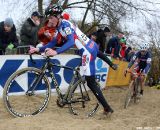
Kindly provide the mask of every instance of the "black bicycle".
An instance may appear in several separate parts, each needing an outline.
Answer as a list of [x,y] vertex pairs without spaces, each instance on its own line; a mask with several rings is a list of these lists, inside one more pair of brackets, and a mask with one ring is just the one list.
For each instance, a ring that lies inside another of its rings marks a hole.
[[[93,116],[97,110],[99,106],[99,104],[95,97],[89,88],[88,88],[84,77],[80,75],[80,68],[79,66],[75,68],[54,63],[53,64],[50,58],[51,57],[44,57],[44,62],[41,68],[39,69],[34,67],[30,67],[24,68],[13,73],[6,82],[4,88],[3,97],[5,106],[11,115],[15,116],[16,117],[22,117],[35,115],[44,111],[47,106],[50,99],[51,93],[51,87],[53,84],[57,93],[57,104],[59,107],[63,107],[67,104],[69,107],[70,112],[75,115],[78,115]],[[57,67],[61,69],[65,69],[69,70],[73,72],[73,76],[66,92],[63,94],[58,84],[57,80],[55,76],[54,71]],[[32,55],[30,55],[30,60],[34,63],[36,62],[32,59]],[[20,85],[24,89],[18,89]],[[49,77],[51,78],[51,82],[50,84]]]

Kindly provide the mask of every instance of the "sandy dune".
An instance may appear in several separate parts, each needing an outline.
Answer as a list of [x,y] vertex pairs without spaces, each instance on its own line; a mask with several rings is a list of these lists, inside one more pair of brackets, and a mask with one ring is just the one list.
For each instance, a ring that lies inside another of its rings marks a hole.
[[153,88],[146,87],[144,93],[144,95],[140,102],[141,103],[131,105],[126,109],[123,108],[124,100],[126,92],[126,87],[121,87],[119,88],[113,87],[106,90],[104,90],[105,97],[106,97],[113,108],[115,112],[112,114],[111,118],[105,118],[102,114],[102,108],[101,106],[99,110],[95,116],[90,118],[80,117],[74,116],[70,114],[67,108],[61,108],[57,107],[55,101],[55,97],[52,96],[52,98],[47,109],[42,113],[38,115],[33,117],[19,118],[15,118],[9,115],[9,114],[6,110],[3,105],[2,98],[0,101],[0,107],[1,105],[0,114],[0,130],[139,130],[135,127],[149,127],[153,128],[150,130],[160,130],[155,127],[160,127],[160,90],[157,90]]

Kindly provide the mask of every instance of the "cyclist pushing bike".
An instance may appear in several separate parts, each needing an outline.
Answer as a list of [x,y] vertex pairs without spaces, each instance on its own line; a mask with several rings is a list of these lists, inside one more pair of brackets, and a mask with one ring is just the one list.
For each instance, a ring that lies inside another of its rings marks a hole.
[[[58,54],[62,53],[67,50],[71,47],[75,45],[82,53],[82,65],[84,72],[85,77],[87,82],[87,84],[98,100],[102,105],[104,109],[104,114],[108,115],[109,113],[113,113],[113,111],[112,109],[107,102],[104,97],[101,90],[98,86],[95,80],[95,60],[97,56],[98,50],[97,44],[86,36],[86,35],[79,30],[79,28],[70,22],[66,20],[63,19],[61,14],[62,14],[63,11],[61,6],[57,5],[51,5],[45,10],[45,14],[52,18],[53,22],[56,26],[57,30],[57,33],[53,40],[46,45],[42,47],[38,48],[31,47],[29,52],[31,53],[40,52],[45,52],[47,56],[54,56]],[[58,35],[61,35],[64,39],[65,37],[66,41],[63,46],[58,49],[54,50],[50,48],[53,48],[56,44]]]
[[[143,94],[143,92],[145,84],[145,80],[150,69],[151,65],[151,54],[149,50],[148,51],[148,47],[149,49],[148,44],[143,44],[140,46],[140,50],[135,54],[130,62],[129,61],[128,67],[125,71],[125,76],[126,74],[126,73],[130,71],[130,70],[133,65],[133,70],[138,74],[140,73],[141,76],[140,77],[141,81],[140,79],[140,84],[141,88],[140,93],[141,97]],[[133,80],[133,78],[135,77],[131,76],[131,80]]]

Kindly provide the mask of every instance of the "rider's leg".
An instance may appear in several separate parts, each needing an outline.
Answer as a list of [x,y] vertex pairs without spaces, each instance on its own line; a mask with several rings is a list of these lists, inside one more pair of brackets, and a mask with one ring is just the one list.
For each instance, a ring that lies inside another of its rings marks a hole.
[[84,73],[87,83],[88,86],[94,94],[98,100],[102,105],[104,108],[105,114],[109,112],[111,112],[112,114],[113,111],[109,105],[108,104],[103,95],[101,90],[98,86],[95,80],[95,74],[96,70],[95,65],[95,60],[97,56],[98,49],[97,44],[92,41],[90,41],[85,47],[82,56],[82,64],[84,72]]
[[112,69],[116,70],[118,67],[118,66],[111,61],[107,56],[107,55],[100,51],[98,51],[97,56],[98,57],[107,63]]
[[136,75],[132,74],[131,73],[130,79],[131,79],[129,84],[129,88],[131,88],[133,92],[133,93],[132,97],[135,93],[133,85],[135,77],[134,76]]
[[146,75],[142,75],[141,78],[141,84],[140,82],[141,89],[140,94],[143,95],[144,88],[145,84]]
[[111,107],[109,105],[104,97],[102,92],[101,89],[100,89],[95,81],[95,76],[85,76],[87,83],[88,86],[94,94],[98,100],[102,105],[104,109],[105,112],[111,112],[112,114],[113,111]]

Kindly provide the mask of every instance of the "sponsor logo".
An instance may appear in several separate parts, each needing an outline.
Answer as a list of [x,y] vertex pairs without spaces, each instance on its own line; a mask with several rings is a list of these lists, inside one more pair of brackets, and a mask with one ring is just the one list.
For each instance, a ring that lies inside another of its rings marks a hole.
[[[41,68],[44,62],[44,60],[40,59],[36,59],[36,64],[31,63],[30,59],[29,61],[28,59],[27,61],[23,59],[21,60],[15,59],[17,60],[12,59],[14,60],[5,60],[1,66],[0,71],[0,87],[2,87],[3,88],[7,80],[11,75],[12,74],[16,71],[20,69],[29,66],[27,67],[32,67]],[[66,69],[61,69],[58,67],[54,67],[53,72],[57,81],[57,82],[59,86],[63,86],[65,82],[65,84],[71,83],[70,82],[71,80],[73,75],[73,71]],[[108,70],[107,67],[104,67],[103,64],[102,60],[98,59],[97,61],[96,59],[96,79],[100,82],[105,82],[106,78],[106,74]],[[34,76],[31,76],[31,74],[29,74],[24,77],[24,80],[23,85],[21,81],[19,80],[15,80],[14,84],[15,84],[14,90],[11,91],[15,92],[21,92],[27,89],[27,84],[31,83],[32,80],[33,82]],[[74,59],[70,59],[67,63],[66,61],[65,66],[69,66],[74,68],[81,64],[81,58],[72,58]],[[61,64],[60,60],[56,59],[52,59],[53,64],[54,63]],[[41,84],[40,82],[41,87],[39,88],[40,90],[44,88],[44,80]],[[53,89],[54,87],[53,83],[52,82],[51,85]],[[49,72],[46,72],[47,76],[49,76]],[[49,79],[51,82],[50,78]]]
[[105,68],[101,59],[98,59],[96,65],[96,79],[99,83],[100,81],[105,82],[106,78],[106,74],[108,70],[106,66]]

